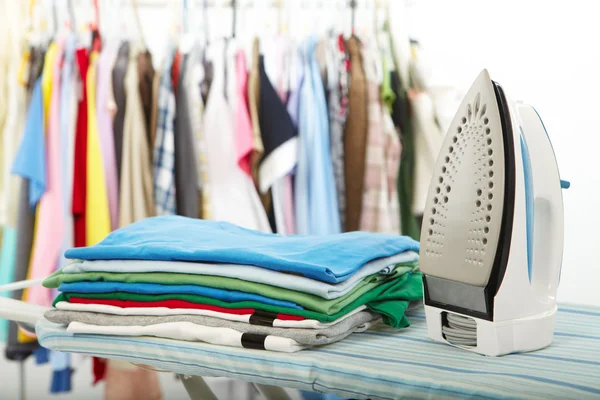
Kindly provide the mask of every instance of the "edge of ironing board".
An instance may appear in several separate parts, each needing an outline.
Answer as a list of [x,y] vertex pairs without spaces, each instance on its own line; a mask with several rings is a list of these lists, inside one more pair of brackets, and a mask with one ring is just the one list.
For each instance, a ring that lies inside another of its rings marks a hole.
[[[388,327],[379,326],[370,331],[354,334],[339,343],[290,354],[237,348],[148,337],[110,338],[93,335],[70,335],[59,326],[41,321],[37,327],[41,344],[53,350],[77,352],[108,358],[115,358],[188,376],[218,376],[235,378],[261,385],[287,387],[335,394],[348,398],[390,399],[400,397],[423,398],[461,398],[467,396],[478,398],[591,398],[600,396],[600,331],[600,308],[569,305],[559,306],[554,344],[548,348],[537,352],[493,358],[467,352],[428,339],[422,310],[407,315],[414,326],[404,330],[394,330]],[[198,380],[193,377],[189,383],[192,387]]]

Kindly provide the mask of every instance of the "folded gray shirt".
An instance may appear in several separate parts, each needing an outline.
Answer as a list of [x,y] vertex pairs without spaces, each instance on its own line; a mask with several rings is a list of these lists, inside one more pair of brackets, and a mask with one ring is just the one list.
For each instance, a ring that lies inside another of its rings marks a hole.
[[74,322],[81,322],[86,324],[104,326],[144,326],[175,322],[191,322],[202,326],[231,328],[243,333],[277,336],[292,339],[302,345],[317,346],[331,343],[341,340],[354,332],[362,332],[380,321],[380,315],[368,311],[364,311],[357,313],[330,327],[322,329],[311,329],[277,328],[232,321],[207,316],[187,315],[147,316],[124,316],[98,313],[58,310],[54,309],[45,312],[45,318],[51,322],[64,325]]

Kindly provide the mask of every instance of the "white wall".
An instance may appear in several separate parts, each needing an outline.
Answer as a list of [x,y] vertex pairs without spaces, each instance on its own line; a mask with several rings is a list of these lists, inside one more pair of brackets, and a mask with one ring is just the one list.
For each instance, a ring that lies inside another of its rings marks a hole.
[[543,119],[554,146],[562,178],[572,181],[571,189],[563,191],[565,210],[565,245],[562,274],[559,290],[559,301],[600,305],[600,251],[600,214],[597,210],[600,203],[600,179],[598,164],[600,160],[600,131],[597,118],[600,114],[600,81],[597,76],[600,71],[600,27],[597,22],[598,2],[583,0],[559,1],[537,0],[411,0],[407,11],[408,31],[421,42],[430,59],[435,83],[451,83],[466,91],[481,69],[488,68],[493,79],[500,83],[511,98],[533,104]]

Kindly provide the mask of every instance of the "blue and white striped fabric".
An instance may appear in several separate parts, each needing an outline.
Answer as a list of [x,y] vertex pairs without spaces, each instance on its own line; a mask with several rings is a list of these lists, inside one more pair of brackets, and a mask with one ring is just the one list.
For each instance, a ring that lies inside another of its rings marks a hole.
[[553,345],[545,349],[527,354],[515,354],[497,358],[487,357],[430,341],[427,336],[424,314],[421,310],[409,315],[412,327],[398,331],[381,325],[365,333],[355,333],[343,341],[316,349],[290,354],[236,348],[147,337],[121,338],[86,335],[74,336],[65,332],[64,328],[45,321],[37,324],[38,339],[43,346],[53,350],[83,353],[106,358],[120,359],[182,374],[230,377],[264,384],[336,394],[345,398],[395,399],[400,398],[469,398],[579,399],[600,398],[600,308],[564,305],[559,308]]

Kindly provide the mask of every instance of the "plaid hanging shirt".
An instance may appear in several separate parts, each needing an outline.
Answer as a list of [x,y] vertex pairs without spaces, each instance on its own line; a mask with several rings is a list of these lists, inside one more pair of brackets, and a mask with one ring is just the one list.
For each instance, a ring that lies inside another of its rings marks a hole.
[[174,121],[175,123],[176,104],[175,95],[173,90],[170,71],[172,61],[172,57],[166,64],[160,82],[158,90],[158,98],[157,102],[158,110],[155,139],[153,153],[153,180],[156,215],[171,215],[176,214],[175,171]]
[[388,110],[382,102],[377,76],[374,58],[376,54],[366,45],[363,51],[363,63],[367,80],[368,124],[362,204],[359,228],[363,231],[392,234],[399,234],[398,199],[395,183],[397,176],[401,149],[399,140]]

